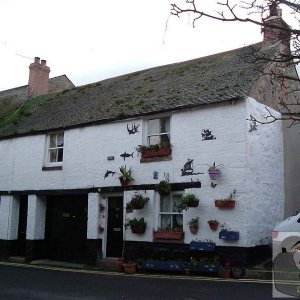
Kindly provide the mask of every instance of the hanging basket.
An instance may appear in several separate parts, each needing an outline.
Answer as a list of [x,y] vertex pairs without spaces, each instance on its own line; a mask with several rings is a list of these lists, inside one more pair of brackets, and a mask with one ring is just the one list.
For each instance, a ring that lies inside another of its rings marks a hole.
[[195,235],[195,233],[196,235],[199,229],[199,226],[197,225],[189,225],[189,229],[191,233]]
[[208,174],[209,174],[211,180],[216,180],[220,177],[221,173],[222,172],[218,169],[210,169],[212,170],[208,170]]
[[133,226],[132,224],[131,229],[132,233],[139,234],[141,234],[145,233],[146,227],[146,223],[142,224],[138,224]]

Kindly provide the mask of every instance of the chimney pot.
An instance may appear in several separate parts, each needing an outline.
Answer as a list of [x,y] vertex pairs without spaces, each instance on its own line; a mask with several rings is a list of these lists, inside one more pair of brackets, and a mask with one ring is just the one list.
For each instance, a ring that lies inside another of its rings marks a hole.
[[46,64],[46,60],[41,60],[41,65],[45,66]]
[[40,58],[39,57],[35,57],[34,60],[34,62],[39,64],[40,62]]

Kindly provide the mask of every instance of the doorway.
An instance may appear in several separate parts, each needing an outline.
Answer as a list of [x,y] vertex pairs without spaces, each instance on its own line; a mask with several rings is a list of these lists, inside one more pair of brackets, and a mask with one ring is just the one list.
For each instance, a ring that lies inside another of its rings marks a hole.
[[123,197],[108,197],[108,217],[107,232],[106,255],[108,257],[122,257],[123,243]]
[[27,195],[23,195],[19,197],[19,218],[18,231],[18,235],[17,239],[12,245],[11,255],[16,256],[25,257],[26,249],[27,220],[28,208],[28,197]]
[[47,199],[46,224],[45,237],[47,248],[47,256],[49,259],[63,261],[74,262],[78,262],[82,263],[85,262],[87,231],[87,195],[65,195],[63,196],[48,196]]

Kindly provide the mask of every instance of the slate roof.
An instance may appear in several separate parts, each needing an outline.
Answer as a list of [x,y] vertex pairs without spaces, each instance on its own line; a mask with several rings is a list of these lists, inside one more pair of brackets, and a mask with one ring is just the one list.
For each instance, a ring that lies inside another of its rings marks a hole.
[[[148,69],[82,86],[58,93],[32,98],[15,114],[10,116],[4,120],[0,120],[0,139],[18,135],[31,134],[65,128],[69,128],[133,117],[165,111],[170,111],[209,104],[242,99],[249,94],[252,87],[261,72],[266,66],[267,62],[265,61],[254,64],[249,62],[246,54],[254,47],[261,47],[261,43],[251,46],[192,60]],[[272,46],[263,50],[267,52],[273,52]]]

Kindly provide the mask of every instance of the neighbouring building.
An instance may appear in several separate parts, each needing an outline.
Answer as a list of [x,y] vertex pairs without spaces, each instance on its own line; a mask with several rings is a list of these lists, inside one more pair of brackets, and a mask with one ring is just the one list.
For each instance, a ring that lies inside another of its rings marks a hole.
[[[0,180],[0,257],[5,258],[15,255],[24,256],[28,262],[37,258],[94,263],[98,257],[123,257],[127,260],[142,259],[188,259],[190,242],[194,240],[211,240],[216,244],[215,253],[225,259],[229,258],[236,263],[245,264],[258,250],[262,251],[270,245],[272,228],[284,218],[284,211],[289,214],[300,208],[296,198],[298,188],[292,181],[292,175],[298,165],[299,141],[298,128],[288,132],[281,120],[268,125],[261,125],[249,120],[250,114],[260,119],[266,115],[266,106],[274,116],[282,116],[276,105],[283,91],[270,78],[266,71],[274,68],[268,60],[259,59],[253,62],[253,53],[272,58],[283,47],[287,47],[287,41],[281,39],[280,34],[268,31],[261,43],[230,51],[179,63],[149,69],[66,90],[53,93],[42,86],[42,95],[28,98],[12,119],[8,111],[0,121],[0,153],[1,157]],[[175,208],[182,196],[193,192],[200,200],[198,207],[180,211]],[[133,196],[139,193],[150,199],[143,209],[125,210]],[[144,218],[146,225],[145,232],[136,234],[124,226],[127,220]],[[217,208],[214,200],[227,198],[236,189],[234,209]],[[120,167],[132,170],[133,180],[126,187],[119,183]],[[162,197],[155,188],[162,179],[170,183],[172,193]],[[218,179],[210,179],[207,166],[220,165],[221,175]],[[191,219],[199,217],[199,232],[190,232],[188,223]],[[138,145],[152,146],[150,157],[137,151]],[[224,239],[221,226],[233,232],[232,240]],[[210,229],[207,221],[217,219],[220,225],[217,230]],[[180,236],[166,237],[156,233],[165,232],[181,232]],[[269,18],[284,23],[279,14]],[[36,95],[29,82],[29,95]],[[39,67],[48,71],[43,61]],[[297,74],[293,66],[288,71]]]

